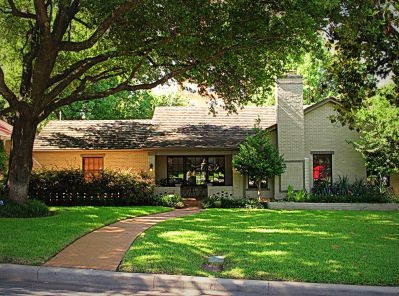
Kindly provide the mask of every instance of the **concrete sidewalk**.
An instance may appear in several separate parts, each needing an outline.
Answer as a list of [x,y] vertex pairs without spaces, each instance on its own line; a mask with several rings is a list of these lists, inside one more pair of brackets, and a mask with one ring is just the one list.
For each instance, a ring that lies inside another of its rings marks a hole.
[[388,296],[399,295],[399,287],[362,286],[352,285],[287,282],[227,279],[172,275],[128,273],[86,269],[61,268],[38,266],[29,266],[9,264],[0,264],[0,281],[6,282],[29,283],[55,285],[63,287],[73,287],[78,290],[83,288],[86,292],[91,289],[98,291],[128,291],[132,292],[147,291],[170,293],[174,295],[262,295],[266,296],[273,295],[311,295],[338,296],[342,295],[349,296],[370,296],[381,295]]
[[107,226],[98,229],[80,238],[67,247],[43,265],[45,266],[62,267],[85,268],[104,270],[111,270],[115,271],[118,267],[124,255],[131,245],[134,240],[145,230],[156,224],[170,219],[198,213],[201,210],[192,208],[190,209],[181,209],[168,212],[154,214],[146,216],[142,216],[117,222]]

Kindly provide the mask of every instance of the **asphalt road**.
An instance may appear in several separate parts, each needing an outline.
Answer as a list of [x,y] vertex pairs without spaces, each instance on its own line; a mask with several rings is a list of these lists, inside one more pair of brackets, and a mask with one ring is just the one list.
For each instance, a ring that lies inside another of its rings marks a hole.
[[[139,291],[117,290],[97,290],[93,288],[84,288],[77,286],[64,286],[23,282],[21,283],[0,282],[0,295],[11,295],[24,296],[28,295],[39,296],[48,296],[52,295],[63,296],[71,295],[82,296],[109,296],[126,295],[149,296],[199,296],[198,291],[186,291],[183,293],[171,293],[155,291]],[[274,296],[289,296],[293,295],[298,296],[303,296],[310,295],[306,292],[302,293],[297,291],[293,294],[287,291],[280,294],[270,294]],[[236,294],[216,292],[216,294],[203,294],[203,296],[207,295],[224,296],[246,296],[245,292]],[[380,296],[386,294],[376,293],[367,293],[363,294],[361,293],[362,296]],[[327,293],[323,293],[319,296],[330,296],[335,294]],[[336,295],[352,295],[354,294],[338,293]],[[312,296],[319,295],[311,293]]]
[[85,291],[77,287],[63,287],[45,284],[27,283],[8,283],[0,281],[0,295],[11,295],[24,296],[28,295],[41,296],[57,295],[58,296],[74,295],[79,296],[109,296],[126,295],[149,296],[179,296],[184,294],[175,294],[151,291],[119,291],[113,290],[103,291],[92,289],[85,289]]

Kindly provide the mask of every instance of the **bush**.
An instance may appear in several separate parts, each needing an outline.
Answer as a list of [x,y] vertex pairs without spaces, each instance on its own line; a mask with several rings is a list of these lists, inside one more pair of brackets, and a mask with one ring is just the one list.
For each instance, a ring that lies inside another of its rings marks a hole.
[[171,194],[167,194],[169,195],[164,195],[157,197],[154,198],[154,205],[169,207],[178,208],[182,208],[184,207],[184,203],[182,198],[179,196]]
[[77,169],[70,169],[66,170],[36,170],[32,172],[29,190],[29,198],[42,200],[48,205],[66,206],[85,205],[110,206],[145,205],[151,205],[157,202],[153,195],[154,186],[151,178],[144,173],[138,174],[127,171],[115,172],[117,171],[105,171],[89,180],[85,180],[83,172]]
[[0,217],[7,218],[27,218],[47,216],[51,214],[47,206],[42,202],[38,200],[29,200],[25,203],[20,205],[12,202],[3,201],[0,205]]
[[256,208],[261,209],[266,208],[265,204],[258,201],[254,199],[239,198],[225,197],[215,195],[211,195],[203,200],[201,205],[205,208]]
[[287,191],[287,198],[289,202],[302,202],[309,201],[309,194],[304,190],[303,189],[299,191],[294,191],[294,187],[291,185],[289,185]]
[[385,188],[362,179],[355,180],[353,183],[350,183],[348,177],[339,177],[338,181],[332,184],[325,182],[318,182],[313,188],[311,193],[308,197],[308,201],[313,202],[328,202],[333,203],[337,202],[360,203],[377,203],[398,202],[397,198],[391,195]]

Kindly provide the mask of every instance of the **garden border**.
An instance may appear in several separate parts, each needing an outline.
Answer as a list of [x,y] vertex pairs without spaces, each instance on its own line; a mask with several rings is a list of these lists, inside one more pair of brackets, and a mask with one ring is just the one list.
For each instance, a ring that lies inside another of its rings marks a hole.
[[322,203],[300,202],[268,202],[267,205],[268,209],[277,210],[338,210],[373,211],[399,211],[399,203]]

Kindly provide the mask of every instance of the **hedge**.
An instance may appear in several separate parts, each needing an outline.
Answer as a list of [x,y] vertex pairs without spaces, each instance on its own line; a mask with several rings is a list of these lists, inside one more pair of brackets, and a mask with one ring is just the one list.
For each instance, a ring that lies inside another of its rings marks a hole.
[[106,206],[152,205],[159,203],[158,199],[153,196],[154,185],[152,179],[147,174],[141,173],[138,174],[127,171],[105,171],[96,176],[86,180],[82,171],[77,169],[69,169],[65,170],[36,170],[32,172],[29,190],[29,198],[36,199],[44,201],[47,205],[62,206],[81,206],[85,205]]

